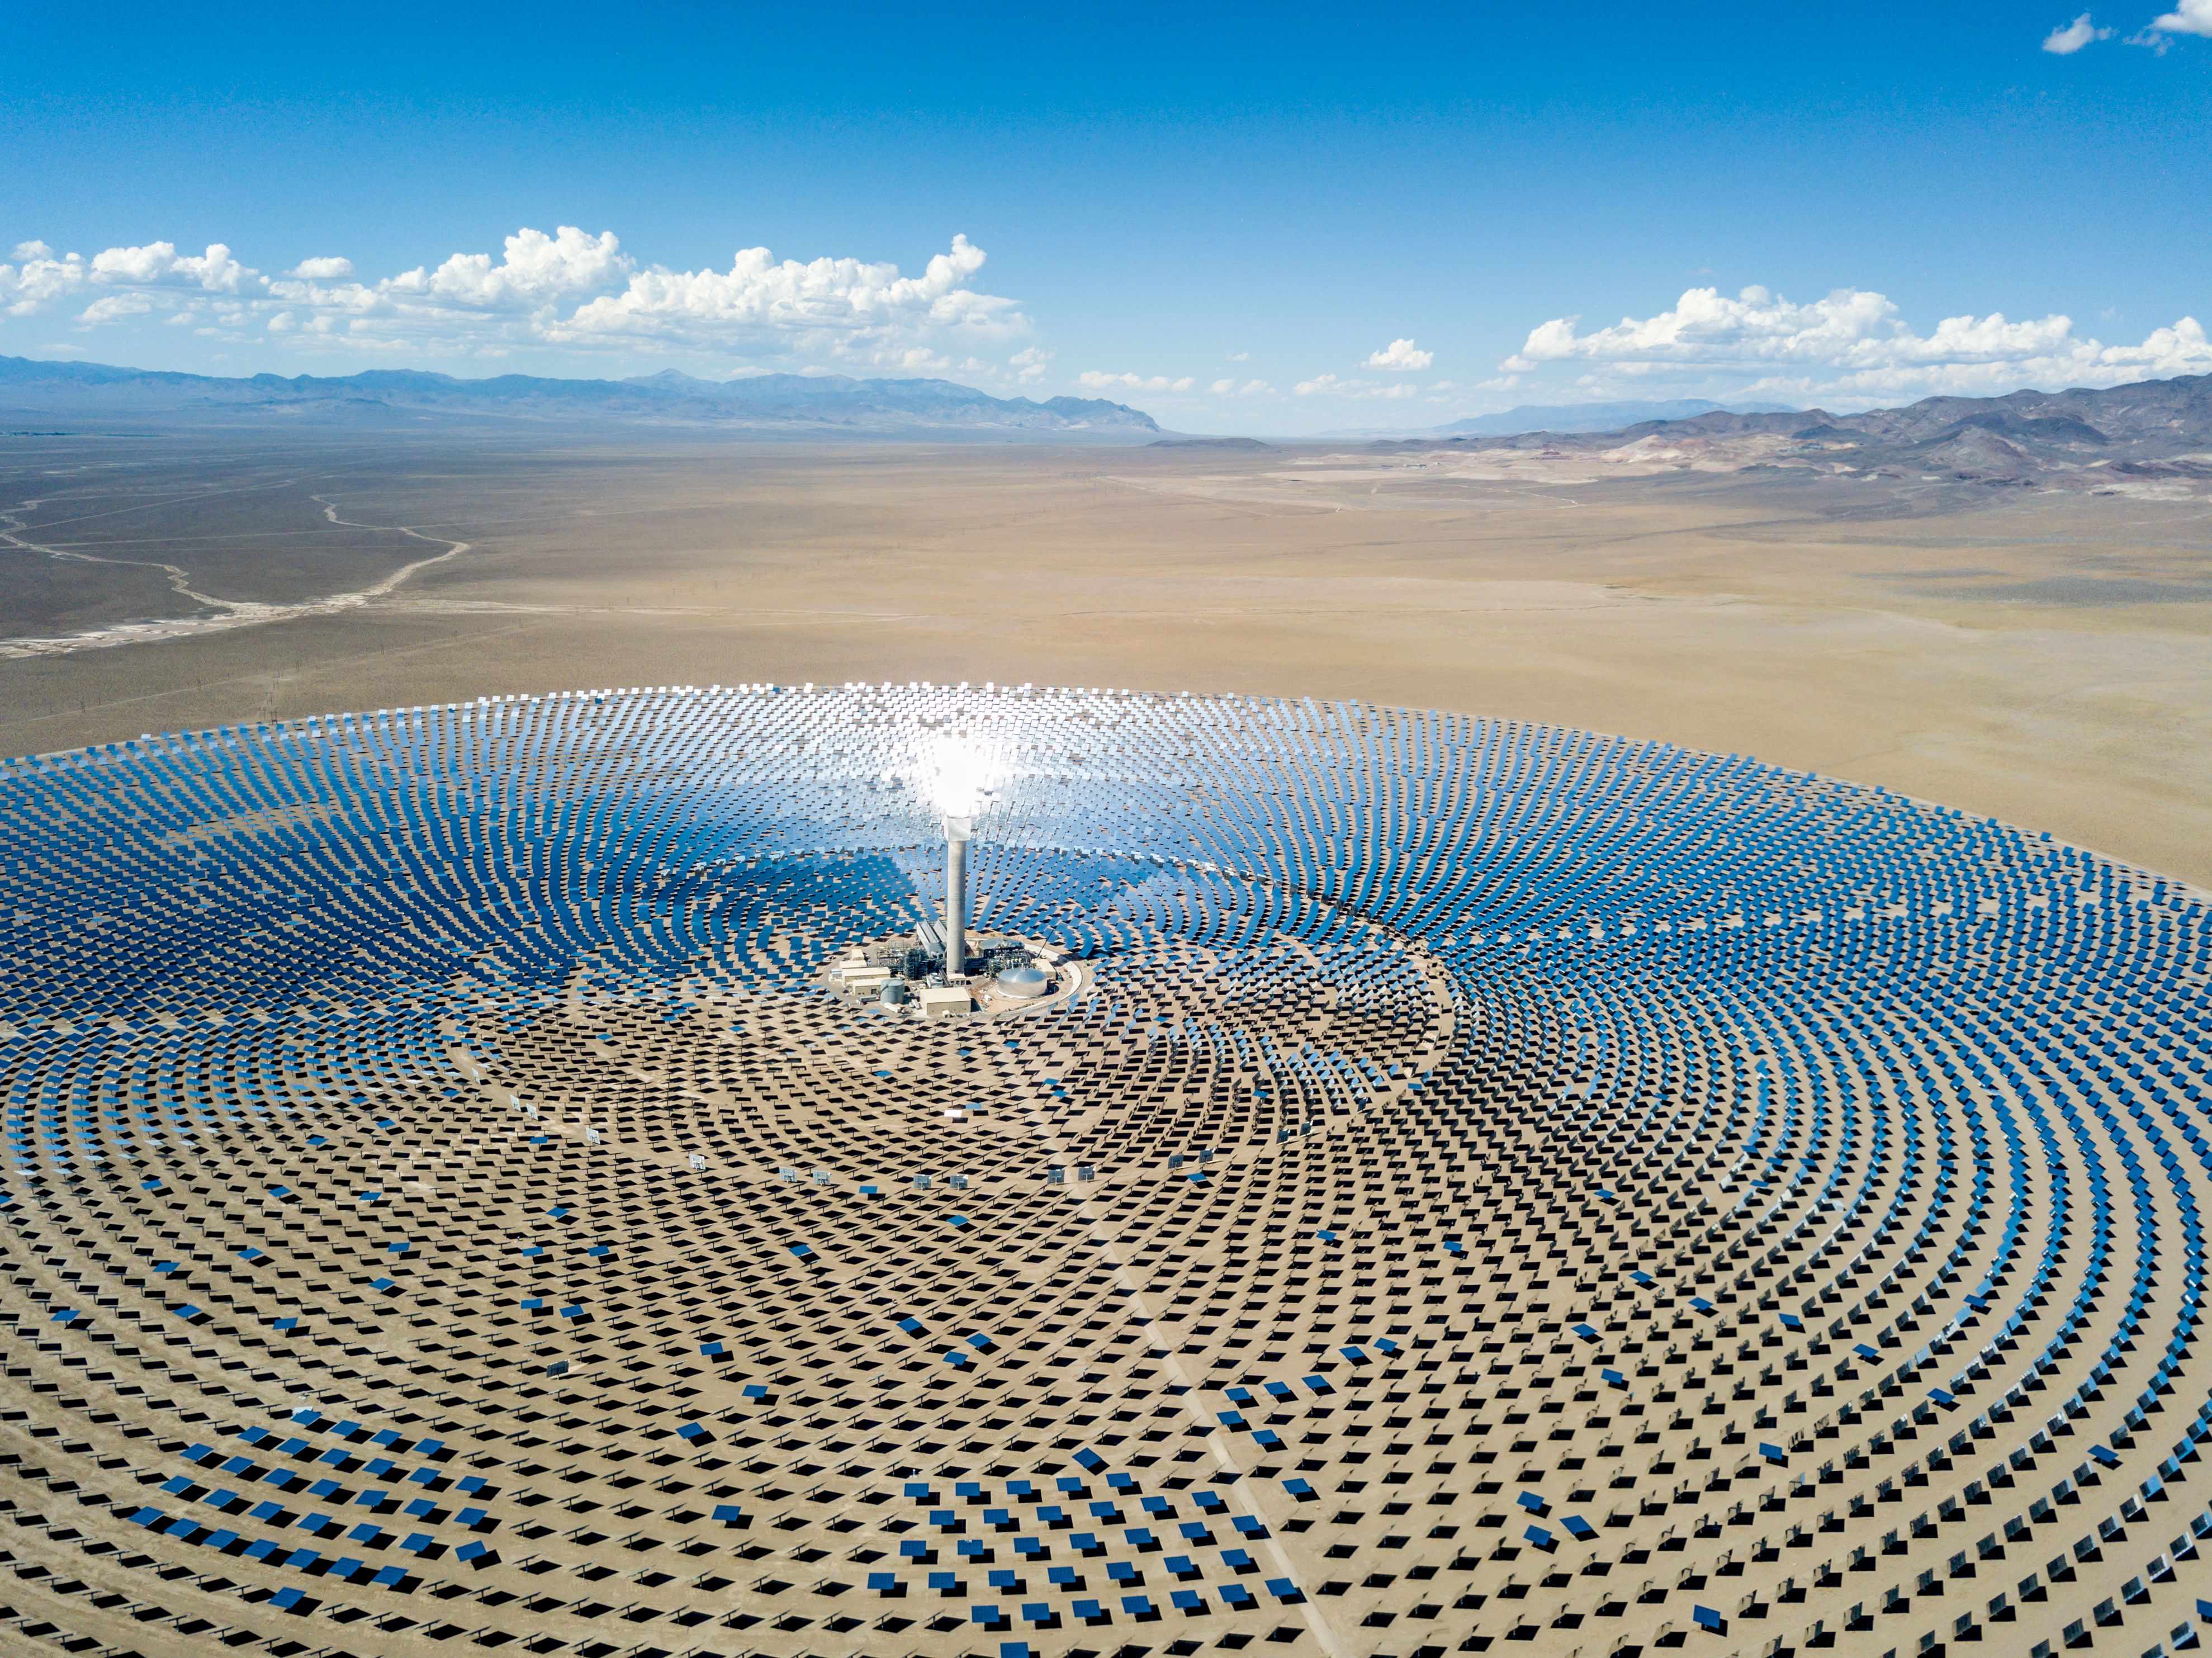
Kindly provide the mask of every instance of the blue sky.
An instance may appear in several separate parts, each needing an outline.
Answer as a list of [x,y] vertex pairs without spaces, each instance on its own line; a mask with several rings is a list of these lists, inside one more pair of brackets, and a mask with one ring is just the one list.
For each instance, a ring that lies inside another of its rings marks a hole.
[[562,5],[405,15],[284,8],[40,9],[11,22],[9,112],[0,118],[0,352],[222,373],[344,373],[370,366],[618,376],[672,367],[713,377],[777,370],[945,375],[1003,393],[1114,396],[1183,429],[1281,432],[1424,425],[1516,404],[1695,396],[1863,408],[1948,391],[1975,393],[2212,370],[2206,134],[2212,124],[2212,0],[2144,0],[2112,13],[2010,4],[1891,5],[1853,7],[1188,8],[709,8],[649,15]]

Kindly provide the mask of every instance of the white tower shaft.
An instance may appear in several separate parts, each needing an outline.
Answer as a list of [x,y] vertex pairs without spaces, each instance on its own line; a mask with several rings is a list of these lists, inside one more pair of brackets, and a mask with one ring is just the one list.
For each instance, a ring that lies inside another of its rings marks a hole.
[[949,980],[965,975],[969,908],[967,851],[972,831],[972,818],[948,814],[944,818],[946,836],[945,973]]

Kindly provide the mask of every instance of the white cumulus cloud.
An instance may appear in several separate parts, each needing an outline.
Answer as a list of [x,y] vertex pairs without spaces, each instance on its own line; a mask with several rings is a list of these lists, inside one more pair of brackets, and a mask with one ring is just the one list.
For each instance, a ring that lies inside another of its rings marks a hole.
[[2112,28],[2099,28],[2093,26],[2091,13],[2085,11],[2075,17],[2070,23],[2054,28],[2042,42],[2042,51],[2056,55],[2072,55],[2089,44],[2111,38],[2114,32]]
[[1146,377],[1130,373],[1113,374],[1085,370],[1078,376],[1078,383],[1092,391],[1186,392],[1195,385],[1194,377],[1186,376],[1172,380],[1164,374]]
[[505,258],[495,264],[489,254],[454,254],[433,271],[422,267],[378,284],[386,294],[427,296],[475,309],[522,307],[601,289],[633,270],[634,261],[620,252],[619,240],[610,231],[593,237],[574,227],[563,226],[552,236],[526,228],[505,240]]
[[1364,368],[1416,372],[1428,370],[1434,363],[1434,353],[1418,349],[1413,338],[1393,339],[1389,347],[1372,352],[1361,366]]
[[234,294],[258,274],[239,264],[225,244],[210,244],[201,256],[179,255],[173,245],[162,240],[141,246],[110,248],[95,256],[90,263],[90,279],[96,283],[143,286],[162,284],[198,288],[207,291]]
[[88,326],[192,303],[185,295],[237,295],[266,286],[266,278],[237,261],[225,244],[210,244],[202,255],[179,255],[174,245],[165,241],[108,248],[88,260],[75,252],[58,258],[45,242],[33,240],[15,246],[15,264],[0,264],[0,310],[12,315],[30,315],[76,298],[95,295],[79,319]]
[[1333,374],[1326,374],[1293,386],[1292,396],[1357,398],[1407,399],[1418,396],[1419,387],[1409,382],[1382,383],[1342,379]]
[[764,246],[739,251],[728,271],[678,272],[659,269],[633,274],[623,292],[592,299],[551,331],[551,338],[580,342],[626,336],[728,344],[744,349],[780,345],[883,361],[883,347],[899,337],[927,332],[975,341],[1026,332],[1029,325],[1013,301],[979,293],[967,285],[987,256],[962,235],[955,235],[949,252],[933,257],[920,276],[902,277],[896,264],[840,258],[778,262]]
[[[499,355],[532,347],[587,353],[736,355],[745,367],[849,368],[939,374],[1031,328],[1016,301],[978,291],[971,282],[987,256],[961,235],[911,277],[893,263],[845,258],[780,261],[764,246],[739,250],[727,271],[642,267],[613,233],[561,225],[551,234],[525,227],[506,239],[501,253],[456,252],[441,263],[369,281],[356,276],[353,261],[333,256],[306,258],[274,280],[242,264],[222,243],[187,256],[166,241],[59,257],[43,241],[23,241],[0,270],[0,315],[28,315],[72,307],[80,328],[168,313],[246,339],[256,326],[302,349],[378,355]],[[977,368],[982,378],[1032,383],[1044,375],[1044,357],[1017,354],[1016,361]]]
[[2212,0],[2181,0],[2176,10],[2159,15],[2142,32],[2130,39],[2130,44],[2149,45],[2163,54],[2170,35],[2190,34],[2212,38]]
[[1251,379],[1241,385],[1232,377],[1214,380],[1208,390],[1216,396],[1255,397],[1274,395],[1274,388],[1264,380]]
[[1893,303],[1880,293],[1845,288],[1803,305],[1753,286],[1729,299],[1712,288],[1688,290],[1669,311],[1580,334],[1576,318],[1554,319],[1532,330],[1520,352],[1499,365],[1503,372],[1521,375],[1550,364],[1594,364],[1600,371],[1587,380],[1601,387],[1613,376],[1648,386],[1654,380],[1753,380],[1748,387],[1802,398],[1866,401],[1936,394],[1994,395],[2029,386],[2106,386],[2152,377],[2212,370],[2212,350],[2202,326],[2191,317],[2152,332],[2138,345],[2110,345],[2075,334],[2071,319],[2060,314],[2014,322],[2000,313],[1943,319],[1924,336],[1905,321]]

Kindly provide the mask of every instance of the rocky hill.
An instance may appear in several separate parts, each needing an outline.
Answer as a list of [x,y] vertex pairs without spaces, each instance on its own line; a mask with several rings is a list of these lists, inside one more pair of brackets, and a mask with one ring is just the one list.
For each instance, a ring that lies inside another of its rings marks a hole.
[[2027,391],[1992,398],[1933,398],[1904,407],[1838,416],[1816,409],[1797,413],[1707,412],[1686,419],[1643,422],[1604,434],[1544,433],[1391,446],[1457,446],[1498,451],[1546,450],[1601,459],[1628,454],[1642,464],[1669,459],[1705,471],[1744,470],[1753,466],[1814,465],[1832,472],[2045,487],[2082,488],[2164,480],[2194,485],[2212,482],[2212,374],[2051,393]]

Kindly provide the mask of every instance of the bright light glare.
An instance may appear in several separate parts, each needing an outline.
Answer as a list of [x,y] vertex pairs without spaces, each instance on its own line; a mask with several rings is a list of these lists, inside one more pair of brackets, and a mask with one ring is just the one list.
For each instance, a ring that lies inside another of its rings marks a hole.
[[921,786],[936,810],[950,817],[971,817],[980,811],[992,790],[996,769],[989,755],[981,746],[964,738],[939,738],[928,756]]

